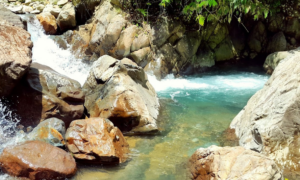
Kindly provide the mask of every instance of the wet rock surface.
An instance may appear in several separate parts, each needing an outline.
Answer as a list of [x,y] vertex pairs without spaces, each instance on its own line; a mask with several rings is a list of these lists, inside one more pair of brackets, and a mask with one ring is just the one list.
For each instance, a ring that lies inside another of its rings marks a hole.
[[50,144],[54,146],[64,146],[65,144],[64,138],[66,130],[65,125],[65,124],[62,120],[55,118],[51,118],[44,121],[43,121],[28,134],[26,138],[27,138],[30,140],[36,140],[45,142]]
[[56,34],[57,30],[57,26],[55,17],[49,12],[46,12],[42,13],[38,15],[37,16],[37,17],[44,29],[47,34],[52,34],[50,35]]
[[207,148],[199,148],[191,157],[189,161],[189,170],[191,174],[190,178],[197,180],[228,180],[237,179],[250,180],[254,179],[259,180],[283,180],[283,177],[281,171],[277,166],[274,161],[267,157],[263,155],[253,151],[244,149],[243,147],[223,147],[211,146]]
[[143,69],[130,63],[123,64],[120,61],[109,56],[103,56],[94,62],[86,82],[83,87],[86,94],[85,105],[86,108],[91,117],[100,117],[109,119],[118,127],[123,131],[129,131],[139,133],[144,133],[153,131],[157,131],[157,126],[156,121],[158,114],[159,104],[156,93],[152,86],[147,79],[147,76],[143,70]]
[[90,164],[106,164],[113,165],[123,163],[127,160],[129,151],[129,146],[123,136],[120,130],[111,123],[108,119],[100,118],[89,118],[91,119],[79,120],[73,121],[68,129],[66,134],[67,148],[73,155],[78,162]]
[[3,171],[13,176],[22,177],[28,178],[32,180],[44,180],[63,179],[72,177],[76,172],[76,164],[74,159],[71,154],[68,153],[61,149],[44,142],[38,141],[27,141],[26,143],[5,148],[3,152],[0,156],[0,165]]
[[21,124],[25,126],[31,126],[35,127],[39,122],[49,118],[54,117],[61,119],[65,122],[66,127],[68,127],[71,121],[82,117],[84,109],[83,105],[84,101],[84,94],[81,90],[81,86],[78,82],[60,74],[56,72],[52,69],[46,66],[37,63],[33,63],[30,68],[29,72],[16,89],[13,93],[11,98],[11,102],[16,102],[12,104],[12,108],[16,109],[16,113],[21,117]]

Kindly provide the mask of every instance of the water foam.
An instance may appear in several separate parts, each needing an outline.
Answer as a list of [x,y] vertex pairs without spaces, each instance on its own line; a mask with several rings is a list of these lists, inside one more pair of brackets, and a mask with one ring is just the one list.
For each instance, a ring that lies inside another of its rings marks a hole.
[[32,51],[33,55],[32,58],[33,62],[36,62],[50,67],[56,71],[75,80],[76,80],[82,84],[84,84],[90,69],[91,65],[87,63],[81,62],[83,61],[74,57],[69,49],[64,50],[59,47],[50,36],[45,34],[43,28],[35,16],[29,15],[22,16],[22,18],[27,21],[28,31],[31,35],[31,39],[34,45]]
[[185,79],[181,78],[176,78],[172,75],[168,75],[165,79],[160,80],[160,81],[155,78],[155,76],[148,74],[148,78],[150,82],[153,86],[157,92],[173,91],[180,90],[212,90],[216,91],[221,90],[231,90],[238,91],[244,89],[257,89],[262,87],[267,80],[269,76],[252,73],[243,72],[243,73],[239,72],[235,73],[230,72],[224,75],[212,74],[203,75],[202,77],[186,77]]

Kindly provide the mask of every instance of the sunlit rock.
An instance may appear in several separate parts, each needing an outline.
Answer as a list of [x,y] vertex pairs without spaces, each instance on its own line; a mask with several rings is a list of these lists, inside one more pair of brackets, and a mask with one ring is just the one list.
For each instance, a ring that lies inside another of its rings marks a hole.
[[132,43],[138,31],[138,27],[135,25],[133,25],[127,28],[123,31],[122,32],[119,39],[118,40],[115,47],[109,52],[109,54],[116,58],[121,59],[124,57],[127,57],[130,53]]
[[142,61],[147,59],[149,53],[151,52],[151,48],[150,47],[146,47],[144,48],[143,48],[134,52],[131,53],[130,56],[136,63],[141,64]]
[[62,120],[55,118],[51,118],[42,122],[30,132],[27,136],[28,139],[31,140],[36,140],[45,142],[55,146],[64,146],[65,144],[64,138],[66,130],[65,128],[65,124]]
[[244,108],[234,119],[231,123],[230,127],[234,129],[239,139],[239,144],[247,149],[251,149],[266,155],[274,160],[286,172],[290,171],[297,174],[297,180],[300,176],[300,169],[299,162],[300,158],[299,149],[299,131],[300,125],[299,118],[300,108],[299,80],[300,70],[299,57],[296,53],[294,56],[285,59],[278,64],[272,75],[261,91],[258,91],[248,102]]
[[15,26],[25,29],[25,27],[20,17],[9,10],[5,8],[1,5],[0,6],[0,20],[5,20]]
[[118,127],[123,131],[129,131],[138,133],[142,133],[154,131],[158,129],[156,122],[158,114],[159,104],[155,90],[153,88],[147,79],[147,76],[143,70],[143,69],[138,66],[126,63],[124,64],[118,60],[106,55],[101,57],[96,61],[94,63],[86,82],[83,87],[86,94],[85,106],[91,117],[100,117],[109,119]]
[[48,12],[52,14],[56,19],[61,11],[61,9],[53,6],[51,5],[46,5],[44,9],[43,8],[43,12]]
[[[7,25],[0,25],[0,44],[1,48],[0,59],[0,97],[9,95],[13,89],[18,83],[19,81],[28,70],[32,60],[31,58],[32,56],[31,50],[33,45],[30,39],[30,34],[21,27]],[[1,15],[1,9],[0,12]]]
[[42,13],[38,15],[37,14],[37,18],[43,27],[46,33],[49,34],[56,34],[57,28],[56,20],[54,16],[49,12],[44,12]]
[[58,73],[52,69],[46,66],[35,63],[33,63],[26,77],[19,85],[15,90],[12,95],[11,100],[13,108],[16,109],[16,113],[21,117],[21,124],[25,126],[31,126],[35,127],[39,122],[49,118],[54,117],[58,118],[64,121],[67,128],[72,120],[79,119],[82,117],[84,109],[83,105],[84,101],[84,94],[81,90],[81,86],[79,82],[76,81]]
[[67,148],[79,162],[91,163],[96,164],[117,164],[125,162],[128,157],[129,147],[120,130],[112,124],[109,120],[102,118],[90,118],[92,119],[79,120],[73,121],[68,129],[66,134]]
[[31,180],[44,180],[63,179],[72,177],[76,172],[76,164],[74,159],[71,154],[68,153],[61,149],[44,142],[38,141],[27,141],[26,143],[5,148],[3,152],[0,156],[0,165],[3,171],[13,176],[29,178]]
[[61,30],[62,31],[64,31],[75,28],[76,24],[75,9],[71,2],[63,6],[63,7],[57,18],[57,23]]
[[253,151],[244,149],[243,147],[223,147],[211,146],[207,148],[199,148],[191,157],[189,161],[189,169],[191,177],[189,178],[196,180],[215,180],[213,179],[224,180],[238,179],[249,180],[283,180],[283,177],[281,171],[277,166],[274,161],[267,157],[263,155]]
[[136,37],[134,39],[131,46],[131,51],[133,52],[138,50],[142,48],[149,47],[150,45],[150,39],[149,35],[145,34],[146,33],[142,33],[140,34]]

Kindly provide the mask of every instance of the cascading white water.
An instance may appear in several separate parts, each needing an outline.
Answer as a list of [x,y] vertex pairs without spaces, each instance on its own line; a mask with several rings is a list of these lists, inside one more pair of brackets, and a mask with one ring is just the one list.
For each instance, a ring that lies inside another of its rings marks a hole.
[[87,77],[91,65],[87,63],[81,62],[83,61],[74,57],[69,49],[64,50],[60,48],[53,40],[50,35],[46,35],[43,28],[37,19],[34,15],[22,15],[21,18],[27,21],[27,25],[28,31],[31,35],[31,39],[34,45],[32,51],[33,55],[32,58],[33,62],[36,62],[50,67],[56,71],[75,80],[79,81],[83,85]]

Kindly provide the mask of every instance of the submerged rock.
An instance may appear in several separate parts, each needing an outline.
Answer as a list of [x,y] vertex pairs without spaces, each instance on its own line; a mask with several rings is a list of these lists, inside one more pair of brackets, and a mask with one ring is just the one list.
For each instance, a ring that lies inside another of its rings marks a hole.
[[127,158],[127,153],[129,153],[129,146],[120,130],[112,124],[109,120],[101,118],[90,118],[92,119],[79,120],[73,121],[68,129],[66,134],[67,148],[79,162],[82,162],[98,164],[117,164],[125,162]]
[[74,158],[68,153],[61,149],[44,142],[38,141],[27,141],[26,143],[5,148],[0,156],[0,165],[3,171],[13,176],[22,177],[28,178],[32,180],[50,180],[57,179],[61,180],[72,177],[76,172],[76,164]]
[[58,118],[64,121],[67,128],[72,120],[79,119],[82,117],[84,109],[83,105],[84,101],[84,95],[81,89],[81,85],[76,81],[67,77],[56,72],[52,69],[46,66],[35,63],[33,63],[26,77],[19,85],[13,93],[11,102],[15,102],[12,105],[16,112],[21,118],[21,122],[20,123],[26,126],[36,126],[39,122],[49,118],[54,117]]
[[207,148],[199,148],[191,157],[189,161],[189,170],[191,174],[191,179],[204,180],[230,180],[234,179],[253,180],[283,180],[283,177],[281,171],[277,166],[274,161],[268,158],[263,155],[253,151],[244,149],[243,147],[223,147],[211,146]]
[[56,20],[54,16],[49,12],[44,12],[42,13],[38,15],[37,14],[37,18],[43,27],[46,33],[49,34],[56,34],[57,28]]
[[64,146],[65,144],[64,138],[66,130],[65,128],[65,124],[62,120],[55,118],[51,118],[42,122],[30,132],[27,136],[28,139],[31,140],[36,140],[43,141],[55,146]]
[[[17,85],[19,81],[28,70],[32,60],[31,58],[32,56],[31,50],[33,45],[30,39],[30,34],[21,27],[11,26],[7,23],[4,25],[0,25],[0,45],[1,49],[0,58],[0,97],[9,95],[15,86]],[[0,11],[1,13],[1,8]]]
[[96,61],[94,63],[86,82],[83,87],[83,88],[86,93],[86,97],[85,106],[91,117],[100,117],[109,119],[118,127],[123,131],[128,131],[140,133],[155,131],[157,130],[156,120],[158,115],[159,104],[156,93],[154,89],[149,82],[143,69],[131,63],[124,61],[124,64],[118,60],[106,55],[101,57]]
[[234,129],[239,139],[239,144],[247,149],[251,149],[264,154],[273,159],[286,171],[291,171],[297,174],[297,180],[300,176],[300,168],[299,163],[300,159],[299,152],[299,143],[300,139],[299,132],[300,124],[299,119],[300,107],[300,83],[299,79],[300,73],[300,56],[295,55],[279,63],[272,75],[261,91],[258,91],[248,102],[244,108],[234,119],[231,123],[230,127]]

